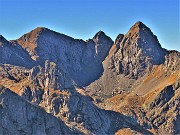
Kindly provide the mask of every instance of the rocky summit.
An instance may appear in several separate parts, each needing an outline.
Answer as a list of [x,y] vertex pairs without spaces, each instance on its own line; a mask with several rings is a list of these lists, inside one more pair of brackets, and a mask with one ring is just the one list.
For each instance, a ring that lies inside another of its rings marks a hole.
[[15,40],[8,41],[0,34],[0,135],[57,135],[82,134],[113,135],[136,134],[149,135],[180,134],[180,114],[179,110],[180,104],[180,52],[173,50],[165,50],[160,44],[157,38],[147,26],[141,22],[136,22],[129,30],[126,34],[119,34],[114,41],[102,31],[97,32],[94,37],[85,41],[80,39],[76,39],[43,27],[39,27]]

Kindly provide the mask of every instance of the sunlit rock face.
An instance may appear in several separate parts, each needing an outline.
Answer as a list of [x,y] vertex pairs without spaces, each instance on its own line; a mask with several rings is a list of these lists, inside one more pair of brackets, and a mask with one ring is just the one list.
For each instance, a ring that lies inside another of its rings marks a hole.
[[23,134],[30,135],[51,135],[56,134],[60,135],[69,134],[75,134],[75,133],[79,134],[80,132],[73,131],[62,122],[62,120],[58,119],[55,117],[47,113],[41,108],[33,105],[27,101],[24,100],[19,96],[14,93],[8,89],[1,86],[0,91],[0,130],[1,128],[0,133],[2,135],[8,135],[6,134],[15,135],[25,135]]
[[142,74],[144,70],[151,70],[152,66],[154,65],[158,65],[163,63],[165,59],[166,50],[162,48],[156,36],[152,33],[150,29],[141,22],[138,22],[132,26],[128,32],[123,38],[122,40],[116,42],[117,49],[118,48],[119,48],[113,59],[115,65],[117,65],[117,71],[121,74],[128,75],[131,77],[136,78]]

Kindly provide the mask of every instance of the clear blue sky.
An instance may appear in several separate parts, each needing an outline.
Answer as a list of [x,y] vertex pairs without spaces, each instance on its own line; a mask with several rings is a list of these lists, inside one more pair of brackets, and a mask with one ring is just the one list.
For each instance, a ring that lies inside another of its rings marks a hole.
[[85,40],[94,36],[96,32],[100,30],[104,31],[108,35],[114,40],[119,33],[126,33],[133,24],[137,21],[141,21],[151,28],[155,35],[157,35],[162,47],[169,49],[175,49],[180,51],[180,4],[179,0],[0,0],[0,32],[3,36],[9,40],[12,39],[17,39],[25,33],[37,27],[42,26],[46,27],[64,34],[71,36],[75,38],[81,38]]

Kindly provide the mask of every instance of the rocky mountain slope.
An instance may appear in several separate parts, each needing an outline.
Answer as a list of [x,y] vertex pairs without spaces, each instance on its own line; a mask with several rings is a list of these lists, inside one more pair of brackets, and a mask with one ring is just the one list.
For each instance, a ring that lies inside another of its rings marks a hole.
[[133,25],[127,33],[128,34],[118,36],[115,42],[115,43],[111,49],[109,54],[106,59],[103,63],[104,72],[100,79],[94,83],[94,82],[90,85],[90,89],[93,89],[97,91],[99,90],[99,94],[103,93],[104,94],[108,96],[112,94],[113,89],[115,91],[123,91],[125,92],[130,91],[132,86],[136,80],[152,70],[153,66],[163,64],[165,60],[165,56],[167,53],[167,51],[161,47],[157,38],[151,31],[150,29],[141,22],[137,22],[137,23]]
[[30,57],[28,53],[25,51],[24,50],[20,45],[13,42],[7,41],[1,34],[0,37],[0,63],[2,64],[6,64],[17,65],[25,67],[33,67],[35,63],[33,61]]
[[[176,51],[169,51],[162,48],[157,38],[147,26],[141,22],[136,22],[125,35],[119,34],[114,43],[104,32],[100,31],[91,39],[85,41],[73,38],[53,31],[46,28],[39,27],[17,39],[12,41],[7,41],[4,37],[0,36],[0,57],[0,83],[1,87],[0,102],[1,116],[0,126],[1,130],[0,134],[31,134],[36,135],[41,134],[45,135],[58,134],[180,134],[179,104],[180,96],[179,90],[180,78],[180,53]],[[24,111],[18,112],[13,112],[14,107]],[[9,123],[9,129],[7,123]]]
[[[135,120],[130,117],[126,117],[125,115],[119,114],[115,112],[102,109],[99,108],[92,103],[93,99],[86,94],[83,90],[74,85],[72,80],[70,79],[68,75],[58,68],[56,64],[52,62],[46,61],[45,68],[39,67],[35,67],[30,70],[24,68],[7,65],[2,66],[1,71],[2,76],[1,80],[1,85],[7,87],[19,95],[24,99],[31,102],[33,104],[39,106],[44,109],[47,113],[49,113],[65,122],[70,128],[75,129],[80,132],[87,134],[112,134],[118,129],[123,127],[127,127],[131,128],[136,131],[141,133],[150,133],[138,124]],[[16,77],[19,72],[20,76]],[[7,75],[10,74],[10,76]]]
[[22,134],[31,135],[47,135],[57,134],[59,135],[70,134],[81,133],[73,129],[71,129],[60,120],[53,116],[47,113],[41,108],[33,105],[28,102],[29,101],[24,100],[19,96],[14,93],[8,89],[1,86],[0,91],[0,119],[1,117],[0,126],[0,134],[3,135],[24,135]]
[[34,61],[39,64],[39,65],[44,66],[45,61],[48,60],[52,62],[54,62],[59,66],[65,71],[68,72],[71,77],[79,86],[85,86],[89,84],[100,76],[102,73],[103,68],[102,67],[102,62],[108,54],[109,50],[112,46],[113,42],[109,37],[105,35],[105,33],[101,31],[96,34],[93,38],[86,41],[81,40],[72,38],[63,34],[58,33],[50,30],[46,28],[38,28],[26,34],[17,40],[16,42],[22,46],[29,54]]

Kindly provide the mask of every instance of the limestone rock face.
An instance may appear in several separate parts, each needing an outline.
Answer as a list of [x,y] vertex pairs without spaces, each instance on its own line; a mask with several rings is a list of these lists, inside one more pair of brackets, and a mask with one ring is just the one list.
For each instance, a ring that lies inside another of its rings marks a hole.
[[[137,122],[129,117],[124,116],[120,114],[106,110],[101,109],[92,103],[93,99],[85,93],[85,91],[74,84],[72,80],[68,76],[68,74],[66,74],[57,67],[54,62],[45,61],[45,67],[35,67],[31,69],[20,68],[10,66],[6,65],[2,68],[0,73],[4,74],[0,83],[1,84],[10,88],[19,95],[25,100],[27,100],[33,104],[42,107],[48,113],[63,121],[67,125],[71,128],[74,129],[73,132],[89,134],[112,134],[118,129],[122,127],[127,127],[132,128],[131,124],[140,128],[145,132],[149,132],[139,126]],[[15,79],[19,79],[18,83],[11,77],[5,75],[8,74],[12,76],[16,74],[16,72],[21,72],[21,77]]]
[[166,130],[166,132],[177,134],[180,132],[180,128],[178,124],[179,124],[180,120],[179,115],[179,110],[178,110],[180,103],[180,94],[179,96],[180,89],[179,85],[176,84],[179,84],[179,81],[178,81],[173,85],[168,86],[161,91],[155,99],[155,100],[150,103],[149,110],[149,118],[155,126],[160,128],[162,130]]
[[1,46],[6,43],[8,43],[8,42],[1,34],[0,37],[0,44]]
[[[68,36],[50,30],[46,28],[38,28],[26,34],[17,40],[17,44],[18,42],[24,49],[28,51],[31,56],[32,60],[33,59],[42,66],[43,66],[46,60],[48,60],[52,62],[54,62],[65,71],[69,73],[76,83],[83,86],[88,84],[92,82],[93,80],[98,78],[102,73],[102,62],[108,54],[109,50],[114,42],[107,36],[106,36],[104,32],[100,32],[95,35],[93,39],[94,40],[90,39],[86,42],[82,40],[74,39]],[[96,70],[95,68],[96,65]]]
[[103,31],[99,31],[93,38],[93,40],[95,43],[95,47],[96,55],[95,53],[96,59],[97,60],[101,62],[105,59],[108,54],[109,51],[112,46],[113,43],[109,37],[107,37]]
[[96,107],[92,102],[90,97],[81,95],[81,94],[75,91],[75,89],[66,89],[60,92],[58,91],[50,91],[49,93],[42,103],[42,104],[46,104],[45,107],[47,111],[48,112],[52,113],[54,116],[62,118],[65,121],[71,123],[77,123],[81,125],[81,128],[84,128],[90,132],[88,133],[103,134],[108,134],[110,129],[112,128],[111,125],[111,120],[109,115],[107,115],[106,111],[104,111]]
[[41,103],[44,97],[45,101],[48,95],[49,97],[49,92],[52,90],[61,90],[74,88],[75,86],[74,82],[69,78],[68,73],[66,73],[59,69],[55,63],[54,62],[50,62],[47,60],[44,67],[39,67],[41,66],[34,67],[30,70],[26,71],[27,74],[28,72],[27,81],[28,81],[27,85],[22,87],[17,93],[26,99],[36,104],[40,104],[40,101]]
[[[106,115],[105,112],[99,109],[95,106],[93,105],[90,97],[81,95],[81,94],[76,91],[75,86],[76,86],[71,79],[68,79],[68,74],[66,74],[62,71],[60,71],[58,67],[56,67],[55,63],[46,61],[45,70],[44,74],[43,76],[43,72],[37,73],[37,75],[39,75],[34,77],[37,78],[36,83],[38,79],[39,81],[44,80],[42,84],[44,85],[39,85],[39,88],[43,89],[43,93],[39,93],[37,88],[34,92],[36,93],[34,99],[35,97],[36,101],[41,98],[41,102],[38,102],[41,107],[45,108],[45,110],[49,113],[50,113],[59,118],[59,117],[63,119],[67,122],[73,123],[73,122],[77,123],[82,124],[82,127],[84,127],[91,132],[103,134],[107,133],[110,127],[110,120],[109,116]],[[33,93],[33,91],[29,93],[25,91],[22,92],[26,92],[22,94],[27,95]],[[35,85],[37,86],[42,83],[39,83]],[[44,76],[44,78],[44,79],[41,78]],[[32,87],[31,90],[33,90]]]
[[137,22],[137,23],[133,25],[126,35],[124,36],[122,40],[118,41],[116,39],[116,45],[119,49],[116,54],[115,54],[113,59],[114,65],[118,65],[118,69],[115,70],[121,74],[128,75],[131,77],[136,78],[142,74],[144,70],[151,70],[152,66],[161,64],[164,62],[165,58],[166,51],[162,48],[156,36],[152,33],[150,29],[141,22]]
[[180,52],[176,51],[169,51],[167,55],[165,56],[165,60],[166,59],[164,64],[165,64],[167,71],[168,69],[175,70],[180,69],[180,63],[179,65],[180,61]]
[[[157,38],[151,31],[148,27],[141,22],[136,22],[125,35],[121,34],[118,35],[113,46],[110,51],[109,54],[103,62],[103,67],[104,71],[101,77],[97,80],[89,85],[85,90],[90,91],[91,94],[95,93],[102,96],[108,97],[112,95],[114,95],[114,93],[126,93],[132,90],[131,88],[136,80],[141,77],[152,71],[153,67],[153,66],[163,64],[165,61],[165,57],[167,53],[168,55],[168,51],[162,48]],[[89,90],[90,89],[94,89],[96,91]]]
[[0,63],[3,64],[8,64],[21,66],[30,68],[33,67],[34,63],[32,59],[30,57],[28,53],[19,45],[12,42],[7,41],[4,37],[0,35]]
[[121,42],[124,36],[124,34],[119,34],[116,38],[115,40],[116,50],[119,50],[120,49],[120,45],[119,45]]
[[[64,122],[73,124],[76,123],[80,125],[80,127],[75,126],[77,130],[82,130],[81,128],[87,130],[87,133],[104,134],[110,133],[112,128],[111,125],[111,119],[107,112],[98,108],[92,103],[92,99],[82,91],[85,91],[79,88],[75,89],[76,85],[69,77],[68,75],[58,68],[56,64],[53,62],[46,61],[45,66],[43,67],[34,67],[30,70],[24,69],[20,72],[24,72],[27,74],[22,74],[21,79],[27,84],[21,86],[18,90],[19,91],[13,90],[18,94],[25,99],[36,105],[40,106],[46,110],[46,112],[50,113],[56,117],[61,118]],[[12,70],[11,68],[11,74],[15,74]],[[8,74],[7,71],[3,74]],[[10,76],[4,76],[4,78],[8,77]],[[5,70],[8,67],[4,67]],[[15,69],[14,72],[18,72]],[[28,76],[24,75],[28,74]],[[18,82],[22,82],[21,80]],[[11,79],[13,78],[8,78]]]
[[1,86],[0,91],[0,134],[3,135],[9,134],[10,135],[25,135],[23,134],[30,135],[51,135],[56,134],[60,135],[69,134],[74,134],[79,132],[74,131],[65,125],[61,120],[56,118],[51,115],[46,113],[43,109],[37,106],[35,106],[24,100],[20,97],[8,89]]

